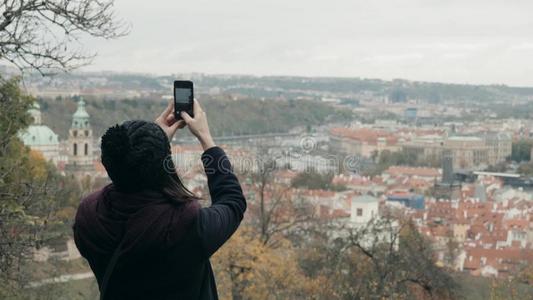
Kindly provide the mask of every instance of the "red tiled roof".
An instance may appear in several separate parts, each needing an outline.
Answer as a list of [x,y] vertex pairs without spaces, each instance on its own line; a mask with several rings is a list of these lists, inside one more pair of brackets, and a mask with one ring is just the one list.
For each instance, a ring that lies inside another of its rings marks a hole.
[[337,192],[332,191],[317,189],[303,189],[301,193],[302,195],[312,197],[327,198],[331,198],[335,197],[336,193]]
[[295,178],[298,174],[298,172],[290,170],[280,170],[275,173],[275,177],[287,179],[291,179]]
[[203,151],[200,145],[172,145],[171,147],[171,151],[174,155],[176,153],[191,152],[198,152],[202,153]]
[[351,214],[345,210],[341,209],[337,209],[333,210],[332,214],[331,214],[333,218],[343,218],[350,217]]
[[527,229],[529,227],[530,223],[530,221],[525,219],[519,219],[513,218],[515,219],[508,219],[503,221],[504,225],[509,228]]
[[471,248],[473,249],[467,250],[467,254],[464,263],[464,268],[468,270],[478,271],[480,269],[486,266],[490,266],[501,272],[508,272],[513,266],[513,262],[518,263],[520,259],[520,256],[513,255],[515,251],[508,249],[503,249],[499,250],[495,249]]
[[350,175],[345,175],[341,174],[339,175],[335,175],[332,180],[332,183],[336,185],[361,185],[369,183],[369,179],[365,177],[354,175],[356,176]]
[[451,232],[449,228],[446,226],[442,226],[443,225],[439,226],[431,227],[429,228],[432,236],[437,237],[449,237],[451,236]]

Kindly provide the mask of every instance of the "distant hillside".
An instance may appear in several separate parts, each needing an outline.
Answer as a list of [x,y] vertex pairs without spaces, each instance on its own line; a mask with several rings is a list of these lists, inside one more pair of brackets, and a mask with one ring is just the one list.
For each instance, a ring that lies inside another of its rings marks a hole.
[[[249,100],[235,100],[207,98],[202,100],[202,104],[207,112],[212,132],[214,136],[233,134],[242,134],[272,132],[285,132],[297,126],[309,126],[322,124],[330,118],[335,117],[337,121],[348,120],[352,117],[350,113],[336,109],[329,105],[321,102],[294,100],[265,101]],[[118,122],[133,119],[140,119],[153,120],[166,106],[167,102],[160,100],[138,99],[116,100],[87,99],[87,110],[91,116],[91,123],[96,136],[100,136],[106,128]],[[68,130],[71,124],[72,115],[76,108],[75,98],[57,98],[55,99],[40,99],[43,115],[43,122],[49,126],[64,139],[68,134]]]
[[46,93],[47,89],[65,90],[77,93],[93,93],[98,90],[130,92],[138,92],[146,94],[168,94],[171,90],[173,80],[178,78],[183,79],[192,79],[198,92],[205,94],[213,92],[225,94],[234,94],[257,99],[266,98],[274,98],[295,99],[300,97],[319,100],[323,97],[334,97],[355,99],[369,97],[387,97],[394,101],[403,101],[407,99],[417,99],[428,102],[436,103],[445,102],[473,103],[482,104],[496,102],[533,100],[533,87],[511,87],[503,85],[476,85],[454,84],[410,81],[401,79],[390,81],[376,79],[319,77],[263,76],[220,75],[188,74],[180,74],[169,76],[153,76],[141,74],[99,73],[74,73],[59,75],[51,79],[44,79],[38,76],[30,76],[27,81],[33,91]]
[[[399,80],[387,81],[376,79],[344,78],[329,78],[279,77],[227,76],[228,77],[205,76],[196,79],[198,83],[206,87],[225,87],[225,92],[242,94],[253,97],[269,97],[282,95],[299,96],[307,96],[311,90],[323,96],[332,93],[349,97],[356,97],[360,94],[388,97],[393,100],[417,99],[434,103],[445,101],[460,102],[489,102],[516,99],[533,99],[533,88],[513,87],[502,85],[474,85],[452,84]],[[396,94],[401,94],[405,97],[394,99]]]

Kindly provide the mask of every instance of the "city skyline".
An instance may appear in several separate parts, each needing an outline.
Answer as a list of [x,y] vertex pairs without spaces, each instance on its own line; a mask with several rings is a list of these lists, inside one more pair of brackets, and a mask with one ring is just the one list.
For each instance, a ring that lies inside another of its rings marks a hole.
[[[493,0],[402,0],[272,1],[245,0],[211,1],[139,0],[26,0],[1,3],[0,112],[0,299],[192,298],[251,299],[487,299],[529,299],[533,292],[533,77],[533,37],[531,33],[533,2]],[[182,127],[176,121],[182,110],[173,88],[177,79],[193,81],[197,102]]]

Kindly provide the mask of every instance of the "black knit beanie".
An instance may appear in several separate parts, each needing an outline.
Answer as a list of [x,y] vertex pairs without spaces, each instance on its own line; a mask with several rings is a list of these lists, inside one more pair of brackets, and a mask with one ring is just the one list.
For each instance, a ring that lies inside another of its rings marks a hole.
[[110,127],[102,137],[101,146],[101,160],[110,178],[117,189],[124,192],[133,192],[145,189],[157,189],[162,187],[165,176],[165,160],[169,158],[171,153],[169,140],[163,130],[156,123],[139,120],[134,120]]

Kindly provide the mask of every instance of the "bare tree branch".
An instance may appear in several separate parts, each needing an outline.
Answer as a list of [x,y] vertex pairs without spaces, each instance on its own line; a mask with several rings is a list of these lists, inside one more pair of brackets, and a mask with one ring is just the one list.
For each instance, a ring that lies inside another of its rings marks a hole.
[[113,10],[114,0],[2,0],[0,4],[0,58],[14,65],[22,72],[34,70],[44,76],[63,71],[68,71],[90,63],[96,54],[85,52],[80,42],[81,35],[90,36],[99,38],[112,39],[126,35],[130,28],[122,21],[117,19]]

